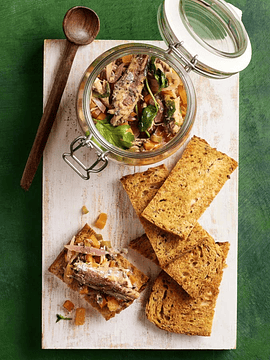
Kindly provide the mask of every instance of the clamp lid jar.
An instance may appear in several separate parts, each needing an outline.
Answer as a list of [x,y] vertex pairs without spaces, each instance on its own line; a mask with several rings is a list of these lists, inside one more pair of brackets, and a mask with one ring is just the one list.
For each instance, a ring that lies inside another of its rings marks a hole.
[[[221,0],[164,0],[158,10],[158,23],[161,34],[168,47],[166,50],[145,43],[133,43],[117,46],[106,51],[93,61],[86,71],[79,86],[77,101],[77,113],[79,122],[85,134],[74,140],[70,146],[70,153],[63,154],[64,160],[84,179],[89,179],[91,173],[101,172],[106,166],[109,159],[129,165],[146,165],[153,164],[166,158],[182,146],[193,125],[196,112],[196,96],[193,84],[188,74],[191,69],[199,74],[213,78],[225,78],[239,72],[248,65],[251,57],[251,48],[249,40],[239,15],[233,7]],[[180,130],[168,143],[154,150],[142,152],[134,152],[115,146],[102,136],[95,125],[95,121],[90,110],[90,106],[93,84],[101,72],[106,66],[119,58],[130,54],[137,55],[145,55],[158,58],[171,67],[181,80],[185,90],[187,102],[187,107],[183,124]],[[74,153],[83,146],[96,150],[97,158],[93,164],[89,166],[82,163]]]

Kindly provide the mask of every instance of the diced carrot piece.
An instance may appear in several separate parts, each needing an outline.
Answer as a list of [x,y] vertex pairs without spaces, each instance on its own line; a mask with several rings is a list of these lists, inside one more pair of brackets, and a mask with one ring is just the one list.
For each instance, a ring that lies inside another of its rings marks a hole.
[[85,321],[85,308],[77,308],[76,310],[75,321],[75,325],[84,325]]
[[81,290],[78,292],[81,294],[88,294],[89,289],[88,288],[85,284],[84,286],[82,286]]
[[149,102],[152,97],[150,94],[147,94],[144,98],[144,103],[145,101],[148,105],[149,103]]
[[66,300],[63,305],[64,308],[69,312],[73,310],[74,309],[74,305],[73,302],[69,301],[71,300]]
[[100,114],[102,114],[101,110],[97,109],[93,111],[92,110],[91,114],[93,118],[97,119]]
[[101,112],[97,117],[96,119],[99,120],[104,120],[106,118],[106,114],[105,114]]
[[82,213],[85,214],[89,213],[89,210],[85,207],[87,206],[83,206],[82,209]]
[[98,265],[95,260],[91,254],[86,254],[86,262],[91,263],[91,266],[94,267],[98,267]]
[[182,104],[186,105],[187,103],[187,97],[185,89],[181,87],[181,89],[179,86],[179,95],[181,99]]
[[105,213],[101,213],[95,223],[95,226],[100,229],[103,229],[105,227],[107,220],[107,214]]
[[115,267],[116,265],[116,261],[115,260],[111,260],[109,266],[110,267]]
[[86,261],[87,262],[92,263],[93,262],[93,258],[91,254],[87,254],[85,255]]
[[156,143],[155,143],[150,140],[148,141],[146,141],[143,145],[145,149],[145,150],[149,151],[153,149],[156,145]]
[[170,90],[166,90],[166,88],[160,91],[162,92],[160,93],[168,95],[173,98],[175,98],[175,94]]
[[134,117],[138,115],[137,114],[136,112],[131,112],[130,116]]
[[91,234],[90,238],[89,239],[90,244],[94,247],[99,248],[100,248],[100,243],[97,239],[95,235],[96,234]]
[[98,265],[92,255],[88,254],[85,255],[86,261],[86,262],[90,263],[92,267],[98,267]]
[[110,311],[115,311],[119,308],[119,304],[117,300],[113,297],[109,296],[107,299],[107,305]]
[[131,62],[132,58],[132,54],[128,55],[126,55],[122,57],[122,62],[126,65],[127,65]]

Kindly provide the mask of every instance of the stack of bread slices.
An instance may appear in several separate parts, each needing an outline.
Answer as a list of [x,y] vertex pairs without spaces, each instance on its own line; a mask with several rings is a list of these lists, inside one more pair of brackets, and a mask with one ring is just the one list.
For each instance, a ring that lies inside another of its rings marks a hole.
[[140,173],[125,176],[120,180],[142,224],[145,232],[140,238],[131,241],[130,247],[139,252],[159,265],[161,270],[154,283],[146,307],[146,315],[148,319],[160,328],[167,331],[189,335],[210,336],[211,334],[216,303],[229,249],[229,242],[216,242],[210,234],[197,221],[209,206],[237,166],[237,161],[213,148],[203,139],[193,136],[180,159],[170,173],[164,165],[157,166]]

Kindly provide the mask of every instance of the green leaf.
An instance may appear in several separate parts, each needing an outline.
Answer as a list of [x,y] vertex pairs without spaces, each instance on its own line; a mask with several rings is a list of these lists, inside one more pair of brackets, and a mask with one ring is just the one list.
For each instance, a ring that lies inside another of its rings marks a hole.
[[124,149],[130,148],[135,138],[133,134],[130,130],[132,128],[128,125],[120,125],[115,127],[111,125],[107,119],[104,120],[101,120],[97,121],[96,126],[101,135],[110,143],[117,147]]
[[164,88],[168,87],[168,80],[165,75],[160,69],[156,69],[155,62],[155,57],[151,57],[149,65],[149,69],[150,71],[153,75],[157,81],[159,86],[159,88],[158,92],[159,92]]
[[151,126],[156,115],[157,115],[158,110],[154,105],[150,105],[146,107],[145,107],[142,112],[142,116],[140,121],[139,124],[139,130],[142,132],[144,132],[148,130]]
[[156,73],[156,69],[155,62],[156,57],[152,56],[149,63],[149,70],[154,74]]
[[172,100],[167,100],[166,102],[165,100],[166,112],[166,118],[169,119],[172,117],[176,109],[175,106],[175,102]]
[[155,77],[158,82],[159,86],[159,91],[160,91],[164,88],[168,87],[168,80],[163,72],[159,69],[158,69],[156,73]]
[[65,317],[59,314],[56,315],[57,317],[56,323],[60,321],[61,320],[72,320],[72,318]]

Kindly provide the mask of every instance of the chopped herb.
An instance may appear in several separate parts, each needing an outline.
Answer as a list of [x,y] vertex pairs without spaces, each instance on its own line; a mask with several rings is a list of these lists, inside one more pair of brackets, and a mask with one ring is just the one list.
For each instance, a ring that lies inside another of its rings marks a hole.
[[65,317],[59,314],[56,314],[57,318],[56,323],[60,321],[61,320],[72,320],[72,318]]
[[101,120],[97,121],[96,126],[101,135],[110,143],[114,145],[123,149],[127,149],[131,147],[133,142],[135,139],[134,134],[133,134],[130,126],[128,125],[123,125],[117,126],[115,127],[111,125],[108,119],[103,119],[105,120]]

